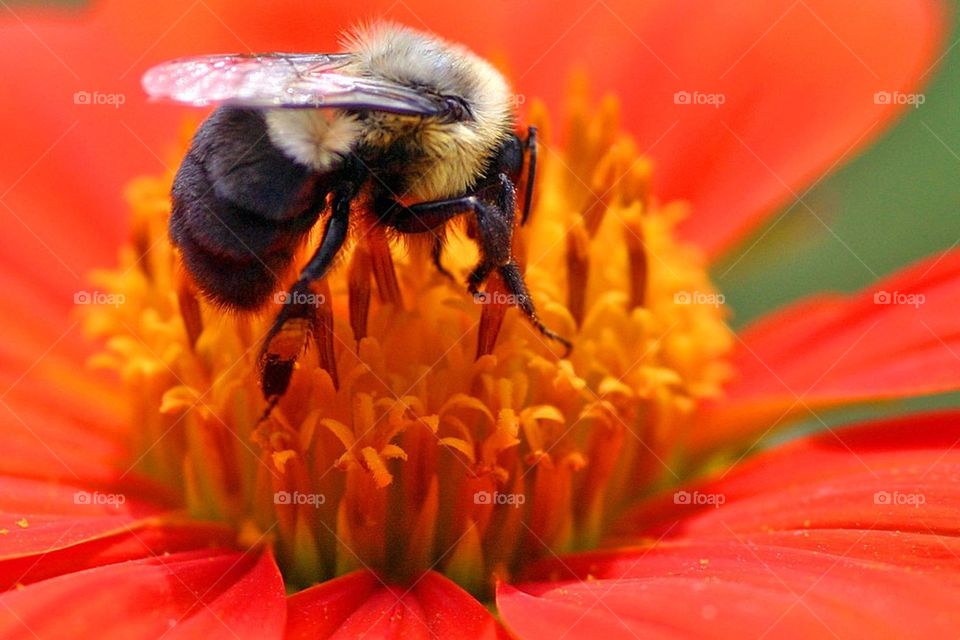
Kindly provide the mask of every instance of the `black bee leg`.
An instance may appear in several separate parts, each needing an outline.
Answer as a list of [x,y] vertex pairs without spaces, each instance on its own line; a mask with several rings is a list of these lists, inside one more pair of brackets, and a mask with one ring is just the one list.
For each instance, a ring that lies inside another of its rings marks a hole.
[[346,238],[349,224],[349,210],[353,193],[341,193],[334,196],[331,215],[327,223],[321,244],[288,292],[277,294],[284,306],[275,319],[264,340],[258,360],[260,367],[262,392],[272,408],[278,398],[285,393],[289,385],[296,360],[305,347],[309,338],[317,335],[320,327],[319,307],[326,302],[323,295],[312,290],[311,284],[324,276],[342,247]]
[[[378,218],[380,222],[405,234],[415,234],[433,232],[458,215],[474,210],[476,198],[472,196],[464,196],[455,198],[418,203],[407,206],[390,198],[379,199],[375,201],[374,206]],[[436,240],[441,240],[437,235]]]
[[507,289],[513,297],[516,306],[522,311],[537,330],[546,337],[562,344],[565,348],[564,357],[568,356],[572,349],[572,343],[547,327],[538,317],[531,297],[528,292],[521,272],[517,264],[512,261],[499,267],[498,270]]
[[435,267],[440,274],[451,280],[455,280],[454,275],[443,266],[442,262],[443,240],[438,234],[434,239],[431,252],[432,261]]
[[527,173],[523,207],[523,212],[521,218],[521,226],[527,223],[532,206],[532,201],[537,169],[537,128],[529,125],[527,138],[525,143],[528,168]]
[[[481,201],[475,194],[455,198],[417,203],[407,206],[389,198],[385,198],[375,202],[378,218],[385,224],[402,233],[413,234],[431,232],[458,215],[473,212],[478,219],[493,220],[501,217],[484,213],[494,205]],[[475,292],[496,265],[494,260],[483,260],[467,281],[471,292]],[[442,273],[446,271],[440,263],[442,244],[438,235],[433,246],[433,262]],[[505,246],[505,255],[509,258],[509,241],[512,231],[508,228],[503,230],[507,235],[507,242]],[[486,250],[481,246],[481,250],[486,256]],[[501,255],[504,251],[500,249],[496,252]]]
[[334,195],[331,216],[326,226],[323,239],[320,245],[300,274],[297,284],[303,283],[308,284],[325,276],[344,243],[348,234],[350,208],[353,197],[353,192]]
[[468,277],[467,283],[469,292],[475,296],[478,292],[479,288],[486,280],[496,265],[488,261],[482,260],[473,270]]
[[473,292],[484,281],[493,269],[497,270],[512,298],[511,302],[526,315],[528,319],[538,331],[548,338],[560,342],[566,349],[564,356],[568,355],[572,347],[570,342],[545,326],[539,318],[519,267],[511,255],[512,236],[514,219],[515,196],[512,183],[506,175],[500,174],[501,189],[497,206],[487,206],[477,211],[478,234],[481,245],[482,261],[471,274],[469,284]]
[[512,257],[512,238],[516,205],[515,185],[506,173],[500,173],[494,182],[487,184],[476,193],[495,192],[493,201],[482,199],[477,195],[468,195],[457,198],[412,204],[408,206],[387,198],[374,203],[380,221],[403,233],[422,233],[440,226],[459,214],[472,212],[476,219],[481,260],[468,278],[468,290],[474,294],[493,271],[498,270],[507,288],[516,299],[516,305],[543,335],[561,342],[570,351],[570,343],[548,328],[539,320],[520,271]]
[[[275,318],[261,348],[258,360],[262,393],[272,406],[287,390],[296,360],[305,347],[308,336],[316,330],[316,309],[304,303],[310,297],[307,292],[295,287],[293,291],[282,295],[286,296],[283,308]],[[304,301],[299,303],[291,302],[294,300]]]

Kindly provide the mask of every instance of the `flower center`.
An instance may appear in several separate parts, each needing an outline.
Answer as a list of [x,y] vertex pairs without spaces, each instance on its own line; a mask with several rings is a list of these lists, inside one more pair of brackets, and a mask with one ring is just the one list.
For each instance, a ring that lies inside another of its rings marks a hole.
[[666,477],[682,449],[685,430],[700,399],[716,395],[728,371],[725,357],[732,341],[698,252],[675,241],[673,227],[686,211],[680,203],[658,203],[649,195],[651,165],[618,130],[616,102],[605,101],[595,116],[578,97],[564,149],[552,147],[542,108],[533,110],[543,140],[535,209],[527,226],[517,230],[514,248],[543,321],[575,344],[569,358],[528,324],[493,279],[483,296],[470,297],[462,283],[478,256],[471,239],[452,231],[443,260],[460,282],[451,281],[432,269],[428,246],[392,243],[374,229],[364,235],[319,288],[322,332],[296,365],[289,390],[266,420],[257,367],[258,350],[279,303],[254,316],[223,313],[198,299],[184,278],[175,249],[166,241],[171,176],[138,178],[128,188],[134,216],[132,242],[122,251],[120,268],[95,274],[98,284],[123,295],[124,305],[91,308],[87,329],[106,343],[93,363],[117,370],[128,394],[133,448],[140,470],[178,490],[191,517],[227,521],[236,527],[239,544],[273,544],[290,588],[298,588],[359,568],[370,568],[391,579],[404,580],[427,569],[441,571],[474,593],[487,595],[494,575],[506,579],[536,558],[595,547],[614,518]]

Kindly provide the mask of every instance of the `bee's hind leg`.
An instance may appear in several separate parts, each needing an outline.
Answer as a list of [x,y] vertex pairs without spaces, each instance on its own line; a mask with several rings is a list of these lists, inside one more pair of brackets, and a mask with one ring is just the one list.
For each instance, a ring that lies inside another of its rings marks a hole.
[[[325,328],[322,305],[327,304],[326,295],[315,291],[310,285],[324,277],[345,242],[349,225],[349,212],[353,193],[343,192],[334,196],[331,215],[326,225],[324,235],[319,247],[299,275],[298,279],[286,293],[279,294],[283,307],[274,320],[263,341],[258,360],[261,374],[260,378],[263,395],[268,401],[269,411],[286,391],[291,379],[295,363],[310,337],[322,341]],[[332,345],[320,344],[321,359],[336,385],[336,364],[332,362]]]

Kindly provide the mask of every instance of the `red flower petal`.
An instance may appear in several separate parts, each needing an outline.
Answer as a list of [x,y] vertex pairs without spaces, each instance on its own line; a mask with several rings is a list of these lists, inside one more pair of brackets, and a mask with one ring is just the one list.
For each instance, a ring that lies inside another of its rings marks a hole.
[[[621,530],[657,537],[669,530],[673,533],[717,535],[732,530],[740,532],[817,528],[934,532],[950,536],[960,534],[960,485],[954,480],[960,466],[960,411],[896,418],[837,430],[793,442],[742,463],[722,478],[696,488],[703,494],[722,495],[726,501],[718,509],[711,505],[676,504],[673,494],[645,503],[624,520]],[[874,492],[895,491],[924,495],[923,505],[903,507],[874,502]]]
[[960,252],[951,252],[925,260],[857,294],[846,297],[822,297],[797,303],[767,317],[743,332],[733,359],[738,376],[725,390],[725,397],[705,409],[701,420],[690,435],[692,449],[702,450],[773,427],[803,410],[867,400],[915,396],[960,388],[960,332],[957,328],[956,302],[960,297]]
[[498,605],[508,628],[521,637],[612,636],[777,637],[837,636],[842,637],[948,637],[960,624],[960,613],[954,604],[960,599],[960,487],[955,480],[960,468],[960,411],[880,422],[804,439],[760,456],[719,479],[650,501],[630,514],[621,525],[627,537],[643,546],[617,549],[544,562],[527,575],[534,583],[499,589]]
[[[514,588],[504,587],[498,592],[497,605],[509,630],[521,638],[725,638],[758,637],[797,638],[830,637],[948,637],[960,621],[955,612],[960,590],[900,568],[891,568],[870,560],[844,557],[843,551],[795,550],[761,539],[701,541],[618,555],[616,563],[598,559],[599,575],[587,581]],[[850,535],[843,541],[849,546],[857,541]]]
[[122,638],[140,637],[191,638],[206,637],[277,638],[281,636],[286,614],[282,579],[270,553],[248,554],[211,550],[178,553],[87,570],[43,581],[0,595],[0,637],[77,637]]
[[146,482],[130,480],[107,489],[0,476],[0,590],[87,568],[175,551],[205,548],[214,545],[224,547],[232,544],[234,534],[224,525],[181,521],[167,513],[171,507],[161,502],[146,502],[147,497],[161,495],[159,490]]
[[[95,486],[112,482],[129,468],[129,456],[126,448],[116,438],[97,433],[95,429],[64,414],[69,410],[70,404],[40,408],[8,402],[0,402],[0,430],[3,434],[4,455],[0,457],[0,474],[8,476],[21,476],[70,482],[80,482]],[[46,402],[50,403],[51,390],[57,387],[46,387]]]
[[502,632],[488,611],[475,599],[450,580],[434,572],[426,573],[410,587],[386,586],[371,572],[359,571],[295,594],[289,600],[287,639],[375,637],[382,638],[497,638]]
[[[854,0],[752,1],[709,3],[665,0],[654,17],[638,21],[637,34],[652,51],[644,55],[639,45],[635,57],[641,65],[620,65],[621,79],[613,85],[622,89],[624,101],[643,101],[642,119],[629,127],[638,133],[642,148],[654,144],[658,196],[691,200],[694,215],[681,227],[685,236],[715,255],[758,225],[774,207],[795,200],[804,186],[874,138],[900,109],[875,101],[876,92],[911,92],[930,69],[942,38],[944,8],[939,2],[858,2]],[[726,101],[720,106],[673,103],[675,91],[705,94],[721,94]]]
[[[97,567],[179,552],[215,547],[225,548],[231,546],[236,534],[225,525],[197,523],[158,524],[141,521],[111,529],[106,526],[95,528],[91,522],[76,519],[62,529],[62,536],[43,548],[36,545],[27,553],[0,558],[0,591]],[[87,535],[80,535],[85,528]]]

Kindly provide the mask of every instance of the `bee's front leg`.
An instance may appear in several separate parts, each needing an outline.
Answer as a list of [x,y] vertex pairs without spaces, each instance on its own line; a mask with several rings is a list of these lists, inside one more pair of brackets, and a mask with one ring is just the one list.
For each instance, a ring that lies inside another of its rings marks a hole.
[[494,269],[500,274],[514,304],[543,335],[564,345],[569,353],[572,344],[545,326],[538,316],[520,270],[512,256],[512,239],[516,206],[516,191],[512,180],[504,173],[500,173],[494,182],[484,185],[475,193],[449,199],[405,205],[391,199],[384,199],[376,209],[381,221],[404,233],[421,233],[434,230],[459,214],[473,212],[476,221],[481,260],[468,277],[467,285],[470,292],[475,295]]

